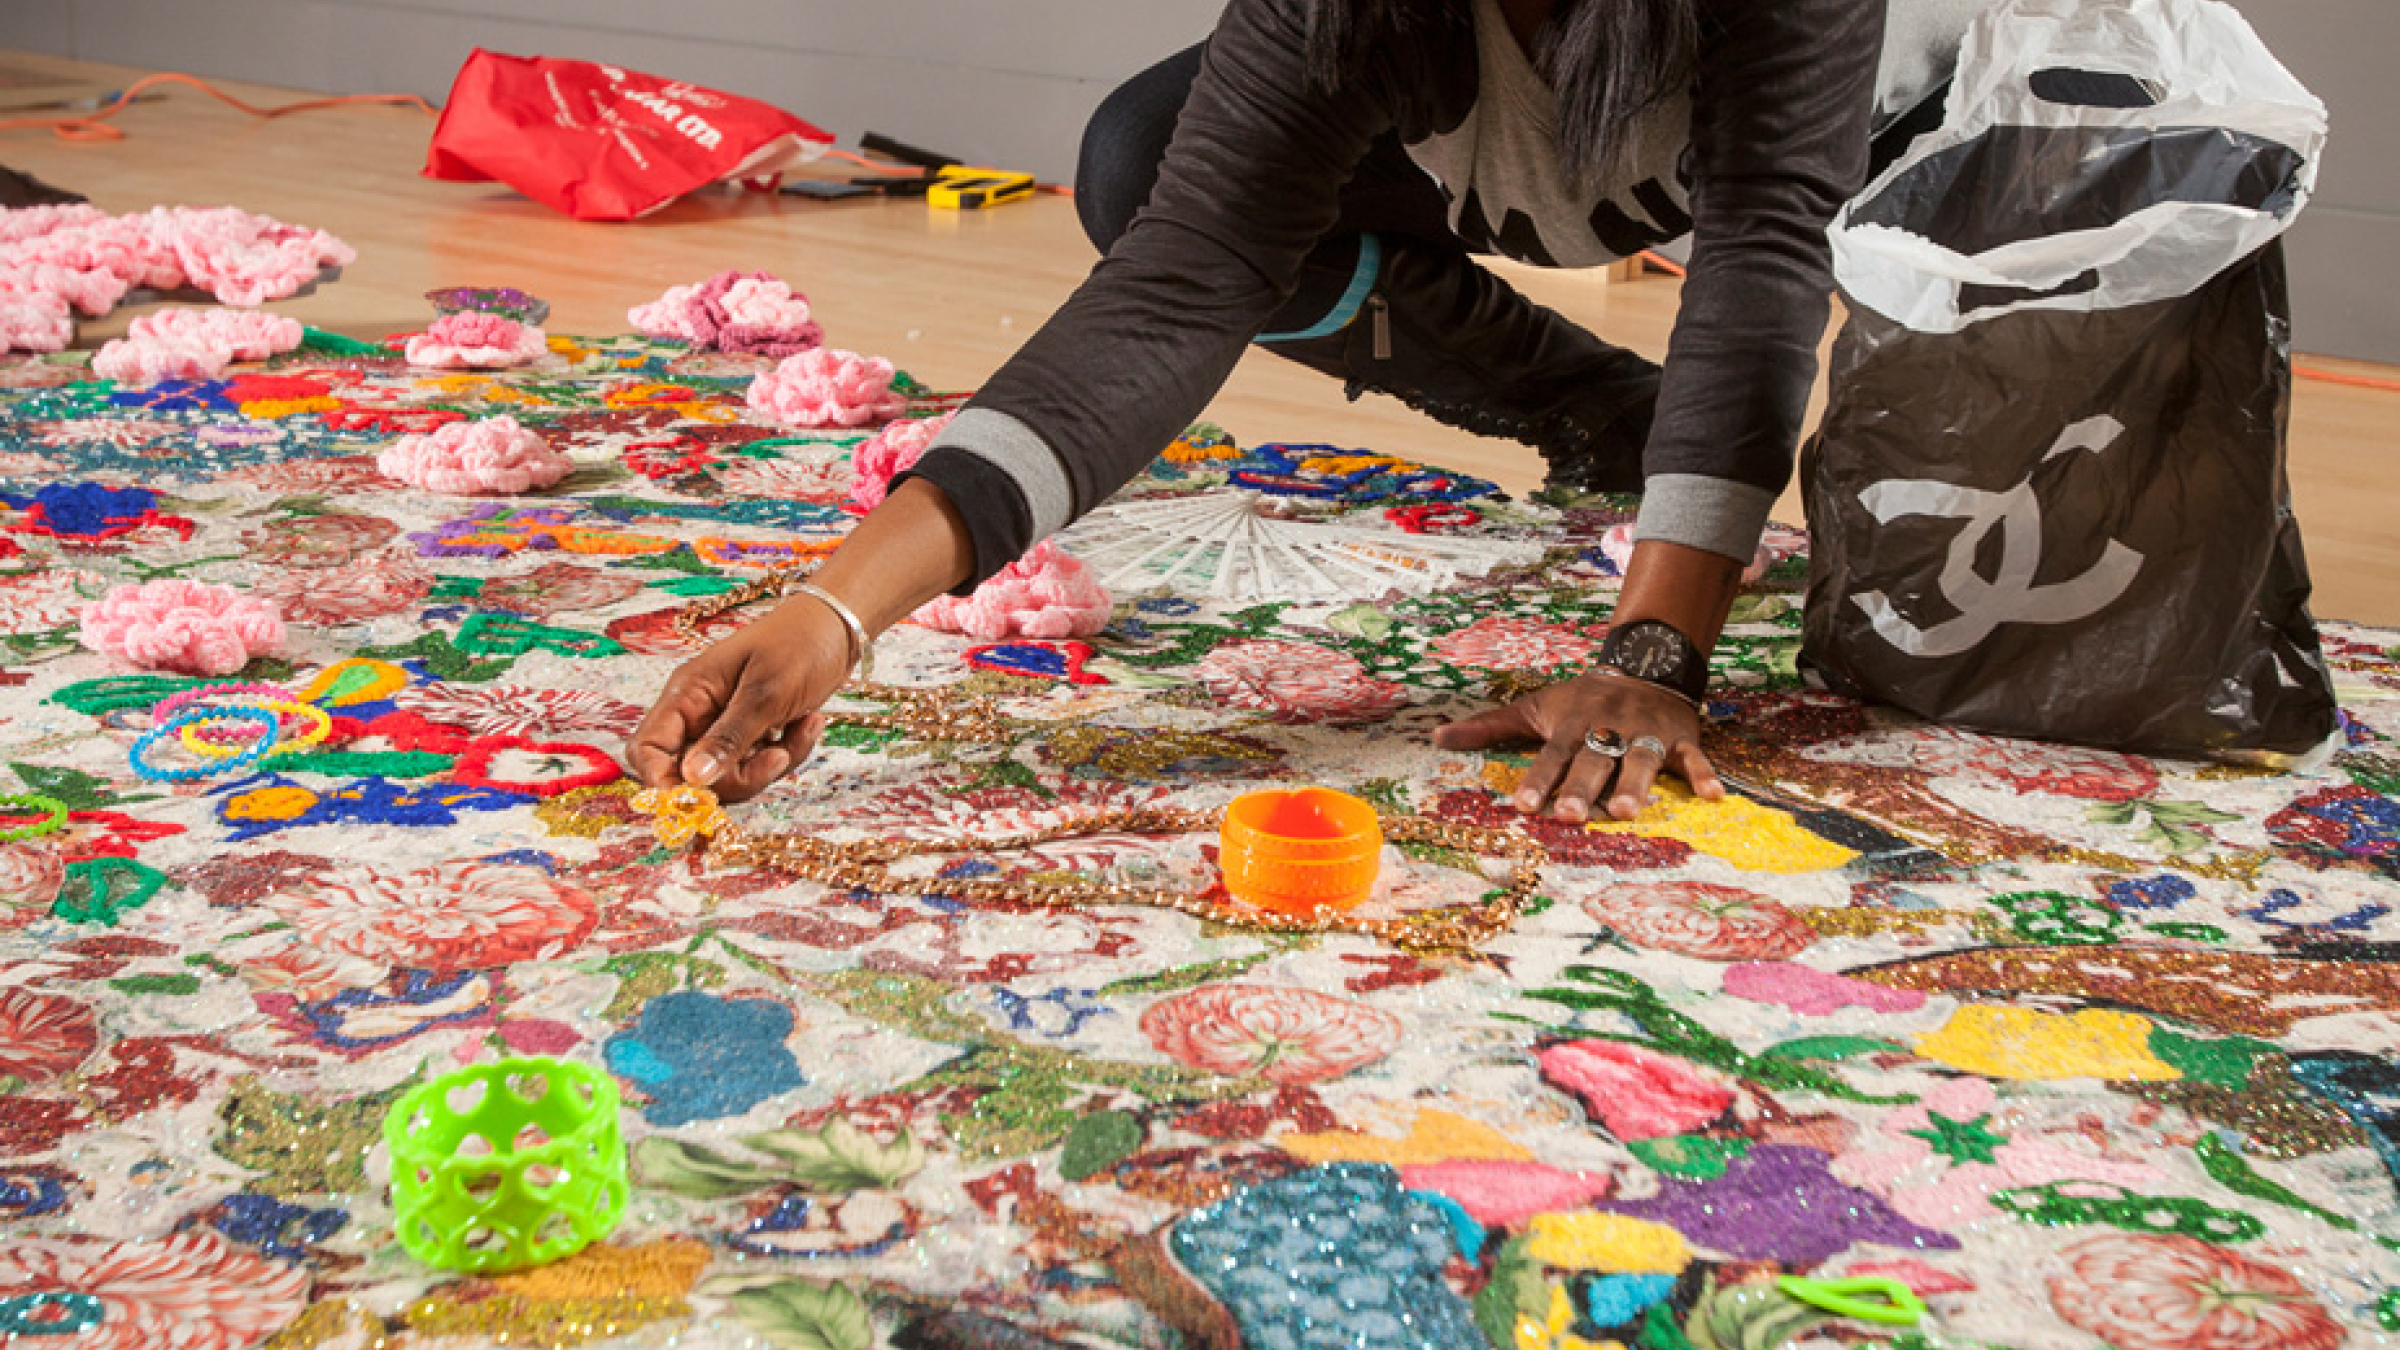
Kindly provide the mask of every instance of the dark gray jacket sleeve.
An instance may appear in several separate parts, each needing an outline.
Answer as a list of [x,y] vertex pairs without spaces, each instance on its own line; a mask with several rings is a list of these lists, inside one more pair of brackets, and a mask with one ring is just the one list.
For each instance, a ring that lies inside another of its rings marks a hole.
[[973,533],[977,582],[1115,492],[1194,420],[1228,377],[1250,339],[1295,287],[1301,261],[1338,217],[1338,193],[1390,117],[1363,93],[1323,96],[1304,79],[1304,0],[1232,0],[1215,30],[1147,208],[1072,297],[973,399],[913,470],[947,492]]
[[1692,176],[1693,244],[1644,463],[1645,491],[1636,538],[1669,540],[1749,561],[1777,496],[1788,482],[1833,288],[1826,224],[1863,182],[1884,12],[1881,0],[1723,0],[1704,7],[1704,37],[1693,110]]

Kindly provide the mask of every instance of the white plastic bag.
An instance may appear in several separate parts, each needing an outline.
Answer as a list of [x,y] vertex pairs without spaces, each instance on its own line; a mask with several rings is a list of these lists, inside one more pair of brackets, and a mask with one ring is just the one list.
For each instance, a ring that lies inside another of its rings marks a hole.
[[[1943,126],[1919,141],[1842,210],[1830,231],[1837,280],[1848,298],[1920,332],[1953,332],[1984,318],[2028,308],[2101,311],[2186,295],[2281,234],[2313,189],[2327,125],[2326,109],[2272,55],[2237,11],[2214,0],[2012,0],[1980,16],[1965,36]],[[2076,165],[2123,155],[2146,158],[2153,200],[2128,211],[2120,188],[2108,203],[2082,204],[2072,195]],[[1952,193],[1951,228],[1930,236],[1879,222],[1927,216],[1919,192]],[[1959,191],[1960,181],[1979,182],[1991,211]],[[2012,222],[2005,232],[1984,227],[1993,218]],[[1962,156],[1982,159],[1961,173]]]

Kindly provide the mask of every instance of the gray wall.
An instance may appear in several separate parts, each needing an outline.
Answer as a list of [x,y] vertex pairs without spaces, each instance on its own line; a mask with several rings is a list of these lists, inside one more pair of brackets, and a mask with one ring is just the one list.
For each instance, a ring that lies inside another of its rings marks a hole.
[[2254,0],[2239,6],[2270,48],[2331,110],[2331,131],[2316,196],[2289,235],[2296,342],[2303,350],[2400,363],[2400,138],[2400,73],[2393,68],[2400,51],[2400,5],[2391,0]]
[[[975,160],[1069,178],[1082,123],[1093,105],[1124,75],[1205,35],[1221,0],[612,0],[0,0],[0,46],[342,92],[402,90],[439,98],[470,47],[603,60],[766,99],[818,122],[850,143],[869,129]],[[2392,0],[2246,0],[2241,6],[2271,46],[2333,109],[2333,137],[2315,201],[2291,237],[2297,342],[2305,350],[2400,362],[2400,117],[2400,83],[2391,65],[2400,48],[2400,4]]]
[[974,161],[1033,171],[1056,181],[1070,179],[1082,126],[1092,107],[1128,74],[1207,35],[1222,0],[603,0],[0,0],[0,47],[336,92],[396,91],[441,98],[470,48],[604,61],[771,101],[823,126],[851,145],[868,129]]

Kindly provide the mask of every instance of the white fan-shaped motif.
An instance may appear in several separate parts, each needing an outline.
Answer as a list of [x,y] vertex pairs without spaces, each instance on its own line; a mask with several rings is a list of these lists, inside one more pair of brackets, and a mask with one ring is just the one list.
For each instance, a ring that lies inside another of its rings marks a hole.
[[1368,599],[1393,590],[1422,594],[1502,566],[1531,564],[1544,550],[1532,542],[1455,535],[1421,534],[1358,524],[1293,520],[1262,511],[1257,495],[1232,488],[1184,497],[1130,501],[1100,508],[1061,537],[1112,592],[1166,588],[1236,602]]

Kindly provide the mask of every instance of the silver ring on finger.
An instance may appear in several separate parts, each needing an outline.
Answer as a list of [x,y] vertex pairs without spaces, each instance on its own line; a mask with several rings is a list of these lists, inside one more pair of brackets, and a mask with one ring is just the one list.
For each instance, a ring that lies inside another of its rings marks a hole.
[[1658,738],[1650,736],[1640,736],[1625,746],[1625,753],[1642,752],[1655,757],[1663,762],[1667,755],[1668,748],[1664,742]]
[[1593,754],[1610,759],[1620,759],[1625,754],[1627,747],[1621,736],[1613,730],[1595,729],[1586,731],[1582,743],[1584,749]]

